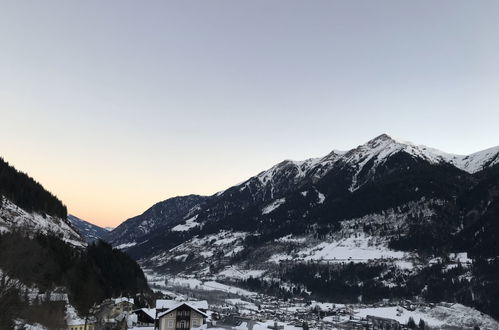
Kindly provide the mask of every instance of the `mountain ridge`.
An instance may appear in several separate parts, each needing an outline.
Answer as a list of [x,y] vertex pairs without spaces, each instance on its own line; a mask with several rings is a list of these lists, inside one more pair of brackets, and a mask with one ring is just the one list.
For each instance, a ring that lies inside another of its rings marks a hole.
[[[365,143],[347,151],[340,151],[334,150],[322,157],[310,158],[303,161],[285,160],[251,177],[239,184],[230,187],[211,196],[202,196],[203,204],[213,200],[235,195],[237,190],[241,194],[247,190],[253,202],[257,200],[263,202],[278,198],[282,195],[297,187],[316,183],[335,167],[345,171],[345,175],[350,175],[352,179],[349,188],[350,193],[357,190],[372,178],[378,166],[382,166],[387,159],[396,154],[402,152],[412,157],[418,158],[435,165],[449,165],[471,174],[476,173],[483,169],[499,163],[499,146],[490,148],[467,155],[461,155],[449,154],[433,148],[395,139],[386,134],[382,134]],[[113,230],[109,237],[110,242],[131,243],[119,238],[121,230],[126,226],[129,233],[133,226],[123,225],[133,220],[140,225],[140,216],[136,216],[125,221]],[[159,206],[175,198],[185,198],[191,195],[174,197],[155,204],[151,208]],[[165,224],[159,221],[151,227],[160,227]],[[131,235],[136,238],[141,235]],[[184,218],[177,221],[188,219]]]
[[97,240],[105,240],[109,232],[108,230],[104,228],[70,214],[68,214],[68,219],[74,228],[75,228],[82,238],[84,238],[87,243],[91,243]]

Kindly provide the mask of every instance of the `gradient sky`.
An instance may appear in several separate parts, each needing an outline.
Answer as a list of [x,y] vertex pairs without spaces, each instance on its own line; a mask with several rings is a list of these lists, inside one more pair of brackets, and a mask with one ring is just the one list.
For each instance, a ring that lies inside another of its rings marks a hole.
[[65,202],[72,214],[100,225],[115,226],[127,218],[141,213],[155,202],[177,195],[192,193],[211,194],[243,180],[284,159],[302,159],[324,155],[333,149],[350,149],[384,132],[394,136],[454,153],[466,154],[499,144],[499,1],[267,1],[121,1],[2,1],[0,5],[0,155],[19,169],[27,172]]

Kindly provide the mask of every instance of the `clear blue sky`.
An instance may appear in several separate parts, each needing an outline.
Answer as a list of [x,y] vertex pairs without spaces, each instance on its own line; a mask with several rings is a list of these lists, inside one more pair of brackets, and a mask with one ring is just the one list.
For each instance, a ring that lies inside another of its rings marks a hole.
[[0,156],[33,176],[68,204],[71,213],[103,225],[114,225],[167,197],[190,193],[210,194],[249,177],[285,158],[300,159],[327,154],[332,149],[350,149],[384,132],[402,139],[432,146],[453,153],[465,154],[499,144],[499,1],[220,1],[2,1],[0,8]]

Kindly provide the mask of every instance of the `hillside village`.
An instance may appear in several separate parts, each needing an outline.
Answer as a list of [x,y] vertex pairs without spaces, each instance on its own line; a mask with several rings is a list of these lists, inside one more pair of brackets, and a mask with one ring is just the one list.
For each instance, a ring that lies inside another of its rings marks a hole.
[[495,329],[499,324],[492,319],[463,305],[446,303],[435,305],[417,301],[386,301],[375,304],[359,304],[349,305],[317,302],[300,299],[292,299],[285,301],[262,295],[236,298],[220,298],[224,296],[234,296],[221,292],[211,292],[209,296],[219,303],[209,304],[207,300],[197,300],[169,291],[170,299],[156,299],[154,306],[138,308],[134,303],[134,298],[115,298],[106,300],[92,309],[93,316],[86,319],[79,318],[70,307],[67,316],[68,330],[160,330],[183,329],[236,329],[240,330],[283,329],[293,330],[302,329],[355,329],[362,330],[455,329],[452,324],[456,324],[462,329]]

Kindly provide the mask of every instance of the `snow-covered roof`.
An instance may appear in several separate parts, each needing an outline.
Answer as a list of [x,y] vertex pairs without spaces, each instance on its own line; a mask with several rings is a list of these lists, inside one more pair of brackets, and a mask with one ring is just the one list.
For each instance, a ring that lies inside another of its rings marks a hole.
[[[67,325],[80,325],[85,324],[85,319],[78,316],[76,310],[73,306],[68,304],[66,310],[66,321]],[[88,324],[92,324],[96,321],[94,317],[90,317],[87,321]]]
[[143,308],[135,310],[132,312],[142,311],[150,317],[154,319],[155,319],[156,315],[156,309],[154,308]]
[[164,300],[156,300],[156,309],[170,309],[175,306],[179,307],[179,303],[187,303],[197,309],[202,309],[207,310],[208,308],[208,304],[206,300],[194,301],[185,301],[171,300],[166,300],[162,299]]
[[[177,301],[175,305],[163,312],[158,315],[158,319],[169,313],[178,308],[184,305],[188,306],[189,307],[198,313],[206,317],[208,317],[208,315],[199,309],[192,305],[194,304],[191,303],[196,303],[196,301],[181,302]],[[202,302],[206,302],[206,306],[207,306],[207,302],[205,301],[199,301]]]
[[133,304],[134,304],[134,298],[121,297],[119,298],[115,298],[113,299],[115,304],[118,304],[123,302],[127,302]]

